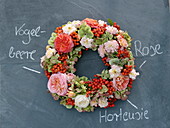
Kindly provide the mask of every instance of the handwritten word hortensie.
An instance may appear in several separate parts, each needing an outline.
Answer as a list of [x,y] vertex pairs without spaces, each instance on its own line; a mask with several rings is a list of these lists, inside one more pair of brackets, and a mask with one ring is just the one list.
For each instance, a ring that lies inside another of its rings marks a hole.
[[[21,39],[21,41],[23,46],[28,45],[30,45],[33,38],[34,37],[38,38],[42,35],[41,34],[45,32],[46,31],[41,31],[41,27],[40,26],[30,29],[26,27],[26,23],[22,24],[22,25],[18,27],[19,26],[15,26],[15,36]],[[28,51],[27,50],[15,49],[14,46],[11,46],[9,49],[9,50],[8,54],[10,58],[23,59],[28,59],[35,60],[33,55],[37,52],[36,51],[35,49]],[[21,45],[21,44],[17,44],[20,45]]]
[[125,121],[136,120],[136,121],[143,120],[148,120],[149,118],[149,114],[148,116],[149,111],[147,110],[145,110],[142,108],[133,112],[123,111],[121,107],[119,110],[119,112],[113,113],[114,112],[109,112],[106,110],[103,112],[100,111],[99,114],[99,122],[102,123],[111,122],[115,121],[115,122],[119,121],[123,121],[127,122]]

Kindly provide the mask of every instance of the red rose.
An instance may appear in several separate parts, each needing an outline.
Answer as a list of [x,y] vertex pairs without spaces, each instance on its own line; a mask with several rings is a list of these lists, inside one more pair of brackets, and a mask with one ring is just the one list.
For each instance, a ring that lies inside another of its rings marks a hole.
[[64,33],[61,33],[60,35],[59,33],[54,42],[55,49],[59,52],[61,52],[66,53],[71,52],[71,51],[74,46],[71,36],[68,35]]
[[87,18],[86,19],[82,20],[88,24],[86,25],[88,25],[93,28],[95,28],[99,27],[99,25],[98,21],[93,19]]

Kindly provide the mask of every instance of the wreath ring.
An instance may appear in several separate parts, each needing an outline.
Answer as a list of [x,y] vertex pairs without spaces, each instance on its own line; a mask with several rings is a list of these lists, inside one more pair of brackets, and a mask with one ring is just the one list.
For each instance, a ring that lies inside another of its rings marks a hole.
[[[97,107],[104,108],[111,107],[115,106],[114,102],[117,100],[126,100],[129,94],[132,87],[132,83],[136,78],[136,76],[140,74],[134,69],[134,58],[132,52],[130,51],[131,47],[131,38],[127,32],[120,30],[120,26],[108,18],[109,25],[105,22],[101,20],[96,20],[88,18],[81,21],[77,20],[70,22],[60,27],[57,27],[55,31],[52,33],[50,38],[46,47],[46,51],[45,55],[41,59],[41,65],[45,71],[45,75],[49,78],[48,82],[47,87],[49,91],[55,100],[61,99],[60,103],[69,109],[74,108],[81,112],[89,112],[93,111]],[[98,51],[99,54],[106,66],[109,68],[101,72],[103,73],[94,75],[95,78],[91,80],[84,76],[82,77],[77,76],[74,74],[76,70],[74,67],[75,64],[81,56],[83,51],[84,50],[92,49],[94,51]]]

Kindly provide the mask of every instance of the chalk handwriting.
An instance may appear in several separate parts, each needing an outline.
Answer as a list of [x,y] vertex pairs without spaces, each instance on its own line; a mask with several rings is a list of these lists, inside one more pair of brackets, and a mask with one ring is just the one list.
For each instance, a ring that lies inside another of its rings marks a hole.
[[134,112],[131,112],[123,111],[122,108],[120,108],[118,113],[108,113],[108,111],[106,110],[103,112],[100,111],[99,114],[99,121],[100,123],[105,122],[103,123],[115,121],[117,122],[118,121],[123,121],[138,120],[136,121],[143,120],[148,120],[149,118],[148,114],[149,112],[148,110],[144,110],[142,107],[139,111],[139,109]]
[[161,51],[161,47],[160,44],[157,44],[154,46],[151,45],[147,47],[147,46],[142,47],[142,45],[141,41],[137,40],[134,42],[135,48],[135,52],[136,56],[142,55],[143,56],[147,56],[148,55],[152,57],[153,56],[158,55],[164,53]]
[[14,47],[12,45],[9,50],[9,57],[11,58],[24,59],[28,59],[35,60],[33,57],[33,56],[36,52],[36,50],[28,51],[18,51],[20,50],[14,51]]
[[15,35],[18,36],[27,36],[27,39],[26,40],[22,40],[22,43],[25,44],[30,44],[30,43],[32,39],[32,37],[40,37],[40,33],[44,33],[46,31],[41,31],[41,27],[39,25],[37,28],[33,29],[24,28],[26,24],[25,23],[19,27],[15,26]]

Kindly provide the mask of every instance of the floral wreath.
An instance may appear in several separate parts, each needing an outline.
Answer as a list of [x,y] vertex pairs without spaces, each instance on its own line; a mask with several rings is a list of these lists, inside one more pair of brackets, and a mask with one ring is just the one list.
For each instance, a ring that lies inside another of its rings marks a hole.
[[[113,23],[111,19],[108,19],[109,25],[105,22],[101,20],[96,20],[88,18],[81,21],[77,20],[70,22],[60,27],[57,27],[56,30],[52,33],[50,38],[46,47],[46,53],[41,59],[41,65],[45,71],[45,75],[49,78],[47,86],[49,91],[55,100],[61,99],[60,103],[69,109],[74,108],[81,112],[87,112],[94,111],[94,109],[98,107],[103,108],[113,107],[115,106],[114,102],[120,99],[122,100],[126,100],[129,94],[132,87],[132,83],[138,74],[134,68],[134,58],[132,52],[130,51],[131,43],[131,38],[127,32],[120,30],[120,26],[115,23]],[[92,49],[94,51],[98,51],[99,54],[106,66],[108,66],[108,69],[104,70],[99,74],[94,75],[95,79],[89,79],[85,76],[79,77],[74,74],[76,70],[74,67],[75,64],[82,55],[83,51],[88,49]]]

